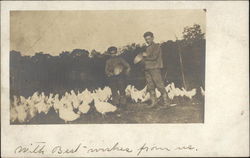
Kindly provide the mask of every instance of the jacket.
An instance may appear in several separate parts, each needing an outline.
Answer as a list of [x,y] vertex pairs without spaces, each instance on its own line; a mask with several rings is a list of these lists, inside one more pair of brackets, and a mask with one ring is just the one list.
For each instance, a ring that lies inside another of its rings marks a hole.
[[144,60],[145,70],[150,69],[152,69],[163,68],[162,51],[160,45],[161,44],[155,43],[154,43],[150,45],[146,48],[146,52],[144,52],[148,55],[144,57]]
[[124,74],[129,71],[130,71],[130,66],[123,58],[115,56],[116,57],[112,57],[106,61],[105,70],[105,74],[109,76],[113,75],[114,73],[114,68],[117,66],[122,66],[123,70],[122,73]]

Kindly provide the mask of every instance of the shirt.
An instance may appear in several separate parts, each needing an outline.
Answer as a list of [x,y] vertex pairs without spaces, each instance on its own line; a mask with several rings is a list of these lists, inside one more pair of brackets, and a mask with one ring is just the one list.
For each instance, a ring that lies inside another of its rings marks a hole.
[[144,62],[146,71],[148,69],[150,69],[163,68],[162,51],[160,46],[161,45],[157,43],[153,43],[146,48],[146,52],[144,52],[148,55],[144,57]]
[[106,61],[105,71],[106,75],[113,75],[114,71],[114,68],[117,66],[122,66],[123,70],[122,72],[123,74],[126,69],[126,71],[130,69],[130,66],[123,58],[115,56],[116,57],[112,57]]

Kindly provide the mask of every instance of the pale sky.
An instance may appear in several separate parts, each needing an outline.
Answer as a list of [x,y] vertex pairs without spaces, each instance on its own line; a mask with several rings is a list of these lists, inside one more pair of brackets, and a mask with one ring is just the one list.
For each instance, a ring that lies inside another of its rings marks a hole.
[[143,32],[150,31],[154,33],[156,42],[160,42],[170,40],[175,40],[175,33],[179,39],[182,37],[182,32],[185,26],[191,26],[194,24],[200,24],[203,32],[205,32],[205,12],[202,10],[122,10],[116,11],[12,11],[10,17],[10,28],[11,32],[10,39],[10,49],[13,50],[19,51],[24,55],[34,55],[35,53],[40,51],[54,55],[58,55],[63,51],[71,51],[74,49],[86,49],[90,51],[94,49],[103,53],[109,46],[115,46],[119,47],[134,43],[144,43]]

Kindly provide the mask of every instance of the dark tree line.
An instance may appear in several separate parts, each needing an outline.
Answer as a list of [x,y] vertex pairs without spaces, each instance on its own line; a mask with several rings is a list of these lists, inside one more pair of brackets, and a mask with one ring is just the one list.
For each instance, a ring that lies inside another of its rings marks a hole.
[[[80,91],[86,88],[91,90],[99,87],[103,87],[107,85],[107,81],[104,70],[106,61],[109,57],[106,52],[101,53],[94,50],[90,52],[84,49],[75,49],[71,52],[66,51],[57,56],[51,56],[50,54],[46,54],[42,52],[37,53],[33,56],[22,56],[21,53],[14,50],[10,51],[10,80],[11,96],[14,95],[30,96],[36,91],[48,93],[52,92],[61,94],[66,91],[73,90]],[[204,89],[205,79],[205,43],[204,34],[201,33],[199,25],[193,25],[195,26],[185,28],[183,34],[183,40],[169,41],[161,43],[164,63],[163,76],[166,84],[172,82],[179,87],[184,86],[181,72],[183,71],[187,89],[196,88],[202,86]],[[134,57],[145,49],[145,45],[131,44],[123,48],[121,55],[131,66],[131,72],[128,78],[128,84],[135,85],[139,90],[145,86],[145,83],[144,73],[142,64],[133,64]],[[181,68],[180,57],[182,58],[183,68]]]

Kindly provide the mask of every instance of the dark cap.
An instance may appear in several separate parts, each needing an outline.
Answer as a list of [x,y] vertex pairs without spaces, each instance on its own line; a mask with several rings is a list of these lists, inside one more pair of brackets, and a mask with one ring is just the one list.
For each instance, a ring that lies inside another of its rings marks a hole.
[[144,38],[148,36],[154,37],[153,33],[151,32],[145,32],[143,36]]
[[114,51],[117,52],[117,47],[112,46],[108,48],[107,51],[109,54],[115,54],[110,52]]

